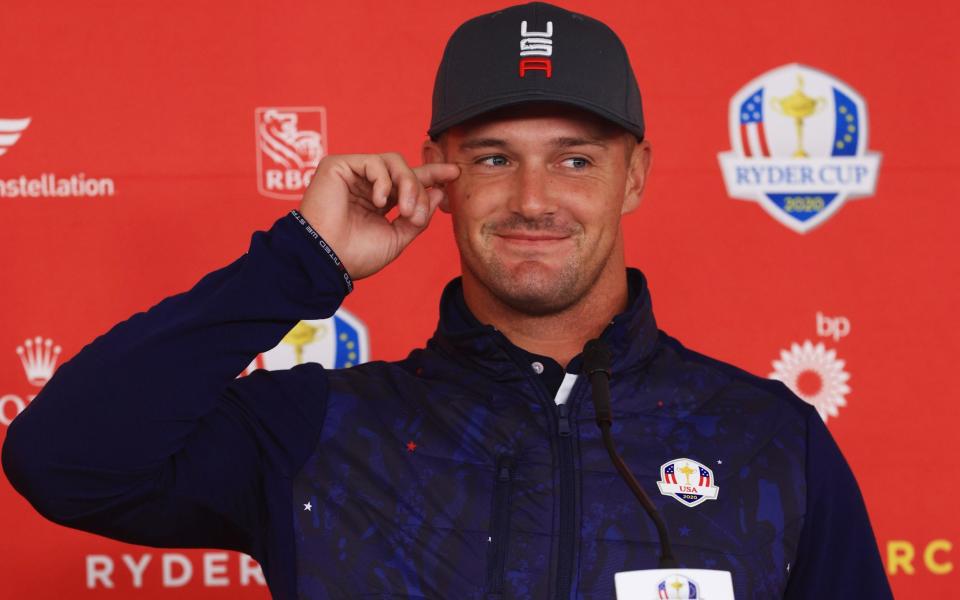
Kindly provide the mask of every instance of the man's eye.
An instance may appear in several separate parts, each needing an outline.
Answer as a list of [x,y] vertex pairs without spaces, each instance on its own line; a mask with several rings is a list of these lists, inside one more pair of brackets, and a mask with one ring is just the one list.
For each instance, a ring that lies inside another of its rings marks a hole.
[[590,161],[583,157],[574,157],[563,160],[563,162],[569,166],[575,169],[584,169],[590,165]]
[[478,164],[481,164],[489,166],[503,166],[507,165],[507,160],[504,156],[500,155],[495,155],[482,158],[478,160]]

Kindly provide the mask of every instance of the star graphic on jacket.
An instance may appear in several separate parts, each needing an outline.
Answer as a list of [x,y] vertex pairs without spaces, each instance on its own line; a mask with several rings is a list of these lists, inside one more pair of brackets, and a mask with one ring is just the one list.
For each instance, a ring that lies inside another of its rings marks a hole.
[[689,535],[691,530],[687,527],[686,526],[682,526],[679,528],[679,532],[681,537],[685,537]]
[[410,440],[406,445],[407,450],[410,452],[414,452],[415,448],[416,450],[417,444],[412,440]]
[[303,505],[304,507],[304,511],[312,511],[312,505],[310,501],[309,501]]

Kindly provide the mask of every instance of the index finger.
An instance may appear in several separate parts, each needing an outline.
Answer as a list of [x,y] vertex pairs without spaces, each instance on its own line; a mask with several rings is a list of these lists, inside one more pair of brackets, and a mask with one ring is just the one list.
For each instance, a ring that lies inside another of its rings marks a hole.
[[428,163],[412,169],[420,182],[425,188],[447,183],[456,179],[460,174],[460,166],[450,163]]

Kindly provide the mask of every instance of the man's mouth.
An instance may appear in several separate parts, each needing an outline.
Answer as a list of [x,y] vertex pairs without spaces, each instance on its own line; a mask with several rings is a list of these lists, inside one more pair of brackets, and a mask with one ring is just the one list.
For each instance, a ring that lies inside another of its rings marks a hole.
[[494,235],[496,235],[510,242],[527,243],[536,243],[562,241],[569,238],[570,234],[562,233],[534,232],[500,232]]

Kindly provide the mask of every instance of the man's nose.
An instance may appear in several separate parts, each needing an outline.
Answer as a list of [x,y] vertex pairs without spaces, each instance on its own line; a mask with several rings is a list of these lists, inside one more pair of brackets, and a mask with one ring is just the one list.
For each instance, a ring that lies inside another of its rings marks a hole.
[[534,218],[544,214],[554,213],[556,207],[551,199],[549,175],[545,166],[535,163],[526,163],[516,170],[514,188],[513,192],[510,196],[510,210],[527,218]]

